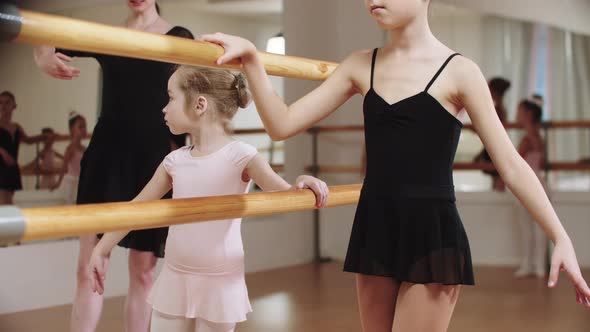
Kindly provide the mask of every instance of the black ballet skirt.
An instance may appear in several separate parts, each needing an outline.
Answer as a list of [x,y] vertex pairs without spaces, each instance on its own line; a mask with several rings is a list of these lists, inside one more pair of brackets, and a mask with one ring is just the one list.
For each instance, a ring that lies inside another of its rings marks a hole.
[[[172,137],[164,121],[162,110],[168,102],[167,85],[168,79],[176,68],[175,64],[100,54],[63,50],[56,50],[69,56],[86,57],[94,57],[99,63],[102,70],[102,108],[90,142],[81,162],[81,170],[77,198],[77,204],[129,201],[135,197],[149,181],[157,168],[171,149],[171,141],[177,139]],[[130,232],[119,244],[120,246],[153,253],[158,257],[163,257],[168,228],[157,228]],[[188,38],[194,38],[186,28],[174,27],[166,35]]]
[[455,54],[449,57],[424,90],[417,94],[390,105],[373,90],[373,73],[378,49],[374,49],[371,72],[371,87],[365,96],[363,110],[364,114],[367,163],[367,171],[356,212],[348,249],[344,265],[344,271],[377,276],[391,277],[397,281],[422,284],[433,283],[448,285],[464,284],[473,286],[474,280],[469,243],[455,204],[452,168],[462,124],[427,91]]
[[[22,189],[22,184],[20,170],[18,164],[12,165],[5,164],[4,158],[0,157],[0,190],[9,191],[13,192]],[[20,129],[17,129],[13,137],[11,133],[4,128],[0,128],[0,146],[7,151],[10,156],[16,161],[18,160],[18,152],[20,143],[21,133]]]

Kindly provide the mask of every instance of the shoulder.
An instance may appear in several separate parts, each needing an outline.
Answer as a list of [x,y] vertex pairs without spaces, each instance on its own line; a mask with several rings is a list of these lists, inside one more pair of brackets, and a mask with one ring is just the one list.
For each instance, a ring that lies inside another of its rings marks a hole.
[[77,148],[76,147],[73,143],[71,143],[66,147],[65,154],[66,154],[75,152]]
[[363,85],[360,83],[367,79],[370,70],[374,49],[365,49],[356,51],[347,56],[340,64],[336,70],[336,73],[338,73],[339,77],[346,77],[356,89],[359,94],[363,90],[358,87]]
[[235,141],[228,143],[228,147],[225,154],[229,160],[231,162],[235,165],[241,167],[245,166],[254,156],[258,154],[257,149],[253,146],[247,143],[241,141]]
[[349,68],[357,69],[366,67],[367,63],[369,66],[372,61],[373,54],[375,49],[365,49],[363,50],[359,50],[354,52],[349,55],[342,61],[341,66],[345,66]]
[[463,83],[463,85],[467,85],[471,83],[479,81],[484,77],[482,72],[479,66],[471,59],[460,54],[459,54],[450,61],[448,66],[448,70],[459,83]]
[[174,167],[184,154],[185,154],[189,151],[190,151],[191,146],[184,146],[180,148],[172,151],[165,157],[162,163],[163,166],[166,171],[169,175],[173,175]]
[[236,140],[228,144],[231,144],[230,149],[246,154],[254,154],[258,152],[256,147],[248,143]]
[[194,36],[191,31],[181,26],[175,26],[167,33],[170,35],[171,35],[184,38],[193,39],[194,39]]
[[25,132],[22,126],[18,123],[14,122],[13,125],[13,127],[11,128],[14,132],[14,135],[18,135],[21,136],[25,135]]
[[489,98],[489,89],[484,75],[478,65],[472,60],[464,56],[460,55],[454,57],[450,62],[447,69],[453,85],[454,91],[453,95],[457,97],[460,104],[464,106],[468,99],[472,100],[477,99]]
[[167,160],[171,161],[175,161],[179,159],[179,157],[185,155],[186,153],[190,153],[190,148],[191,150],[192,146],[183,146],[179,148],[170,152],[165,158]]

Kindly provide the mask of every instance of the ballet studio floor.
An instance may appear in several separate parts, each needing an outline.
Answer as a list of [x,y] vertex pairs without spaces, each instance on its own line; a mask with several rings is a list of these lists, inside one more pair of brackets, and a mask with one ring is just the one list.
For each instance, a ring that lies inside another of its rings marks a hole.
[[[256,273],[248,274],[247,281],[254,312],[248,316],[248,321],[237,326],[238,332],[280,331],[288,332],[361,331],[355,297],[354,278],[352,274],[342,272],[340,261],[318,265],[310,264]],[[522,332],[577,332],[590,331],[590,312],[576,304],[573,290],[565,276],[561,276],[560,283],[555,290],[546,289],[545,281],[536,279],[516,280],[512,278],[512,268],[480,267],[476,269],[477,287],[464,287],[448,331],[453,332],[515,331]],[[0,331],[21,332],[27,331],[62,332],[68,330],[68,319],[71,306],[63,306],[0,316]],[[120,297],[106,300],[101,322],[98,331],[103,332],[123,331],[123,318],[122,311],[124,298]],[[584,270],[584,275],[590,278],[590,270]]]

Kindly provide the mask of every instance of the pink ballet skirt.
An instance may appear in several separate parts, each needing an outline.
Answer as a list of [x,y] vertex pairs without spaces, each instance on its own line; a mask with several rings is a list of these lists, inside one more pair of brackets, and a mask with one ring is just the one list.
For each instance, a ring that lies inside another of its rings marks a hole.
[[150,294],[148,301],[155,310],[165,314],[190,318],[201,318],[212,322],[223,323],[241,322],[246,320],[246,314],[252,311],[248,296],[243,270],[228,274],[205,274],[183,269],[166,262]]

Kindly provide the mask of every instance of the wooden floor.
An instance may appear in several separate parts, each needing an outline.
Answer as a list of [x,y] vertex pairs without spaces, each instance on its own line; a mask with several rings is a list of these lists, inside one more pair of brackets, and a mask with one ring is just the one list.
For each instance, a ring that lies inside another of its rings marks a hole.
[[[305,265],[248,275],[248,285],[254,312],[248,316],[248,321],[237,326],[237,332],[284,331],[312,332],[319,331],[360,331],[355,295],[353,274],[341,272],[341,263],[328,263],[321,265]],[[491,331],[548,332],[590,332],[590,313],[575,303],[573,290],[563,274],[557,289],[551,291],[545,287],[545,280],[513,280],[510,268],[476,268],[477,287],[464,287],[449,330],[453,332]],[[35,331],[54,332],[66,331],[70,305],[0,316],[0,331],[5,332]],[[98,332],[122,332],[122,298],[106,300],[103,316]],[[584,271],[587,278],[590,271]]]

